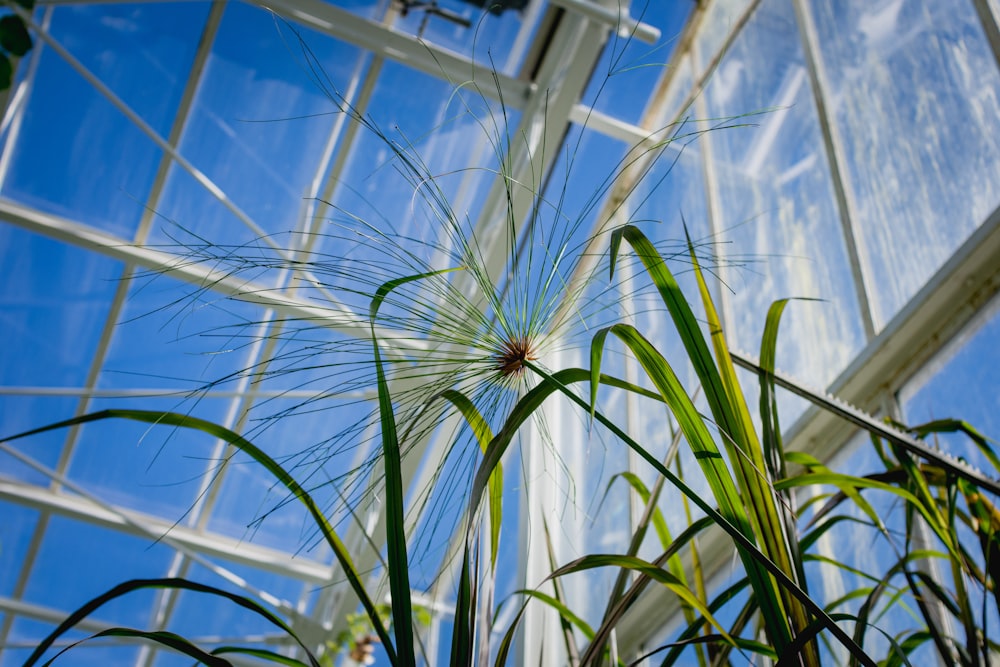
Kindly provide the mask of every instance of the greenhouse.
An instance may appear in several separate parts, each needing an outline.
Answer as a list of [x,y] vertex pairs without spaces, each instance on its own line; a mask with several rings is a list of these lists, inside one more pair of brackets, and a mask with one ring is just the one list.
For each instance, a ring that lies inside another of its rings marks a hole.
[[993,0],[220,0],[5,0],[0,17],[0,323],[0,665],[168,665],[990,665],[1000,657],[1000,109],[1000,2]]

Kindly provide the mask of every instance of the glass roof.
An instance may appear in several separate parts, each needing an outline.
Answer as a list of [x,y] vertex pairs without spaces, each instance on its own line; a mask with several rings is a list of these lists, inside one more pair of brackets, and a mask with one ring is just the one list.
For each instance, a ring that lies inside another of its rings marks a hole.
[[[995,332],[1000,211],[1000,72],[987,9],[932,0],[828,3],[805,0],[648,0],[605,4],[581,0],[516,0],[486,9],[479,0],[278,0],[266,3],[47,0],[25,13],[35,45],[18,63],[0,127],[0,320],[8,353],[0,356],[0,437],[111,407],[166,410],[216,422],[251,439],[300,479],[342,536],[381,601],[389,595],[381,563],[382,505],[368,306],[383,281],[475,260],[476,268],[436,277],[427,292],[402,287],[385,303],[383,337],[405,351],[450,364],[461,334],[479,342],[498,320],[518,327],[531,311],[554,322],[552,357],[585,365],[577,341],[596,324],[625,316],[668,350],[678,349],[639,279],[586,284],[588,313],[562,301],[606,250],[588,245],[607,226],[635,221],[667,252],[688,232],[711,259],[719,302],[735,348],[755,349],[769,302],[799,296],[784,325],[783,368],[871,408],[931,418],[943,392],[972,405],[956,387],[998,384],[982,372]],[[22,663],[37,642],[80,603],[129,577],[185,577],[260,598],[317,644],[334,637],[357,604],[307,512],[248,457],[201,431],[104,419],[0,445],[0,666]],[[502,571],[494,591],[499,601],[541,573],[542,516],[560,517],[554,548],[561,559],[619,543],[634,514],[627,488],[610,486],[624,464],[613,438],[591,433],[582,418],[549,418],[573,447],[519,448],[509,453],[501,558],[517,564]],[[432,613],[425,646],[429,664],[446,664],[453,598],[454,534],[479,451],[457,422],[446,420],[414,433],[405,471],[414,601]],[[144,591],[105,606],[66,637],[71,642],[115,624],[163,628],[215,646],[233,640],[290,652],[295,649],[262,619],[191,592]],[[125,639],[95,642],[76,652],[79,664],[190,664],[188,659]],[[785,396],[782,416],[797,441],[812,446],[825,423]],[[435,386],[401,355],[391,358],[397,397]],[[609,395],[606,408],[637,434],[656,430],[641,410]],[[589,620],[610,580],[597,575],[569,596]],[[612,347],[606,364],[626,377],[636,364]],[[473,302],[468,294],[484,286],[497,302]],[[990,424],[992,403],[969,409]],[[545,479],[545,492],[528,489],[528,479]],[[514,612],[507,608],[494,626],[503,630]]]
[[[573,118],[609,117],[635,130],[692,3],[649,3],[629,22],[627,8],[580,20],[574,10],[532,1],[519,9],[492,12],[458,0],[420,3],[287,1],[275,3],[40,3],[29,18],[35,46],[20,63],[2,128],[0,199],[8,224],[0,225],[0,308],[9,354],[0,363],[3,435],[108,407],[177,411],[238,429],[301,478],[355,549],[365,546],[354,522],[378,517],[378,498],[366,496],[372,456],[372,388],[338,355],[363,353],[367,334],[348,318],[342,327],[327,326],[331,312],[365,312],[369,295],[332,258],[378,274],[387,254],[368,235],[389,234],[415,264],[435,262],[450,252],[440,230],[442,212],[414,194],[416,184],[401,174],[390,144],[419,160],[462,231],[488,230],[505,206],[495,177],[501,158],[529,188],[543,188],[551,163],[563,174],[576,169],[591,193],[609,188],[607,161],[621,159],[626,143],[573,126]],[[300,507],[261,468],[216,440],[192,431],[117,421],[100,421],[4,445],[0,577],[0,665],[19,663],[53,623],[94,595],[129,577],[183,576],[259,596],[306,625],[348,614],[331,554]],[[230,636],[272,646],[275,634],[249,617],[234,618],[227,604],[147,591],[108,605],[77,628],[84,634],[112,624],[155,625],[218,643]],[[430,589],[449,543],[433,524],[457,519],[456,488],[425,500],[428,509],[413,549],[416,590]],[[87,664],[169,664],[176,656],[114,640],[81,649],[78,659]],[[587,239],[602,201],[591,196],[585,209],[569,204],[543,216],[577,218],[578,243]],[[478,252],[503,258],[502,236],[489,232]],[[444,475],[473,462],[461,457],[445,462]],[[431,461],[442,444],[430,437],[422,445]],[[578,155],[569,161],[561,145],[567,133]],[[377,558],[361,552],[362,567],[377,569]],[[502,263],[490,269],[499,283],[507,271]],[[635,27],[652,45],[628,36]],[[423,472],[414,469],[416,499]]]

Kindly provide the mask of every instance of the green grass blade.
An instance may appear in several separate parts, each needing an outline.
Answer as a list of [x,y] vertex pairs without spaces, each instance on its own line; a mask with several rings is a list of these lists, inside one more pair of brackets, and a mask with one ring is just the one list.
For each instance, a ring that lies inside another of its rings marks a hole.
[[976,429],[965,421],[954,419],[940,419],[916,426],[903,428],[908,431],[923,439],[928,435],[939,433],[952,433],[961,432],[970,438],[984,456],[996,470],[1000,471],[1000,459],[990,445],[989,440]]
[[[697,636],[708,624],[704,618],[698,617],[679,634],[677,642],[668,645],[669,651],[661,663],[664,667],[674,664],[688,644],[695,640]],[[709,610],[716,613],[732,600],[740,596],[750,583],[748,578],[743,578],[718,594],[708,605]],[[747,606],[757,609],[752,596],[747,600]]]
[[393,290],[407,283],[418,281],[455,270],[446,269],[407,276],[388,281],[380,285],[371,301],[369,312],[378,396],[379,416],[385,479],[385,510],[388,577],[392,602],[393,633],[396,639],[396,653],[401,667],[415,667],[414,634],[405,523],[405,492],[402,481],[402,455],[398,439],[393,403],[380,352],[381,345],[376,333],[376,321],[379,310],[384,300]]
[[656,248],[639,229],[629,224],[613,231],[611,242],[611,270],[613,274],[618,252],[622,239],[627,240],[646,269],[669,312],[705,393],[711,410],[723,431],[732,432],[732,425],[718,418],[731,413],[725,407],[727,400],[720,376],[701,330],[700,325],[674,276],[669,270]]
[[942,526],[941,518],[934,510],[930,509],[912,493],[904,488],[872,479],[831,472],[818,472],[781,480],[775,483],[775,488],[782,490],[803,486],[809,486],[819,484],[829,484],[845,490],[849,489],[868,488],[883,491],[894,495],[903,500],[921,514],[935,534],[947,548],[954,558],[961,559],[961,555],[956,551],[955,536],[948,532],[947,526]]
[[687,604],[704,616],[709,623],[713,625],[728,642],[735,643],[724,627],[718,622],[707,607],[691,591],[686,585],[671,573],[638,557],[613,554],[591,554],[575,560],[559,568],[550,575],[546,580],[592,569],[604,567],[614,567],[626,569],[643,575],[665,586]]
[[580,630],[583,635],[589,640],[593,639],[595,634],[591,626],[578,616],[557,597],[548,595],[537,590],[526,589],[517,591],[515,593],[539,600],[556,610],[564,620],[574,627]]
[[[596,632],[594,639],[588,648],[581,662],[588,665],[603,651],[603,647],[610,637],[612,631],[652,580],[640,573],[635,579],[628,591],[618,597],[605,613],[601,625]],[[652,564],[658,567],[677,561],[679,552],[689,545],[699,533],[713,523],[709,517],[703,517],[687,527]],[[690,589],[682,574],[672,573],[682,585]],[[697,589],[691,593],[704,602],[704,598]],[[694,609],[688,605],[682,600],[682,609]]]
[[92,639],[104,637],[123,637],[144,639],[196,659],[199,664],[203,663],[209,667],[232,667],[232,663],[205,651],[186,639],[174,633],[163,631],[145,631],[128,628],[116,627],[96,633],[85,639],[75,642],[64,648],[51,659],[44,664],[47,667],[68,651]]
[[163,425],[196,430],[235,446],[261,465],[287,489],[304,504],[335,555],[352,590],[357,595],[385,649],[392,664],[396,664],[396,655],[387,632],[345,546],[307,491],[286,471],[268,455],[251,442],[233,431],[215,423],[188,415],[178,413],[155,411],[110,409],[84,415],[52,424],[4,439],[6,442],[53,430],[109,419],[122,419],[157,425]]
[[47,636],[43,639],[24,663],[24,667],[32,667],[57,639],[79,622],[108,602],[137,590],[146,589],[162,589],[187,590],[222,597],[264,618],[287,634],[298,643],[309,656],[312,667],[319,667],[318,663],[307,648],[284,621],[252,599],[211,586],[180,578],[160,578],[156,579],[137,579],[124,582],[85,603],[66,618]]
[[[490,566],[495,570],[498,551],[502,518],[503,478],[503,469],[499,462],[489,480],[490,554]],[[484,454],[493,437],[492,430],[473,403],[463,394],[455,390],[445,390],[440,396],[454,405],[465,418]]]
[[[677,282],[653,244],[637,227],[627,225],[615,231],[612,241],[612,253],[616,255],[622,238],[628,241],[650,276],[671,316],[702,386],[736,474],[736,482],[746,504],[746,515],[767,556],[792,578],[798,577],[792,564],[784,527],[771,488],[763,477],[764,459],[743,395],[739,387],[720,323],[690,240],[688,244],[716,355],[712,356],[699,324]],[[791,615],[795,627],[804,627],[809,621],[800,605],[771,582],[751,571],[754,589],[758,595],[770,638],[779,651],[791,641],[792,632],[786,612]],[[725,502],[719,498],[720,508]]]
[[472,664],[473,654],[473,629],[475,625],[475,610],[473,602],[471,575],[471,555],[467,543],[464,549],[457,598],[455,604],[450,663],[453,667],[461,667]]
[[592,423],[596,407],[597,396],[601,373],[600,372],[606,336],[610,329],[610,327],[598,330],[594,335],[591,342],[590,363],[591,372],[590,383],[590,418]]
[[[572,627],[574,623],[573,619],[561,614],[560,619],[564,643],[567,653],[568,664],[572,667],[580,665],[580,656],[573,632]],[[543,525],[550,570],[556,570],[556,558],[547,521],[543,516]],[[556,578],[553,582],[553,599],[564,606],[565,595],[560,581]],[[593,630],[585,623],[581,628],[589,639],[593,637]]]
[[[693,245],[688,236],[689,253],[705,311],[719,372],[727,399],[722,408],[728,413],[715,415],[732,425],[725,430],[733,439],[735,447],[730,449],[731,459],[750,519],[767,556],[805,589],[806,581],[794,545],[794,517],[788,517],[779,506],[769,479],[763,474],[768,468],[765,452],[759,441],[744,395],[740,387],[723,329]],[[792,636],[804,630],[811,622],[803,606],[787,590],[779,589],[774,600],[760,600],[766,630],[780,655]],[[765,344],[773,337],[776,341],[778,323],[783,305],[768,313],[768,325],[763,333]],[[819,666],[819,656],[816,644],[808,644],[803,655],[807,665]],[[777,416],[775,404],[772,425],[777,429]],[[774,351],[761,351],[770,355],[773,363]]]
[[[873,667],[877,665],[846,632],[842,630],[790,577],[765,556],[749,538],[681,479],[667,468],[612,421],[597,410],[595,419],[634,451],[663,476],[731,537],[739,550],[745,550],[753,562],[769,573],[779,585],[791,592],[848,650],[860,663]],[[517,428],[552,392],[557,390],[576,404],[586,413],[590,408],[588,402],[569,389],[566,383],[589,381],[590,373],[582,369],[565,369],[551,374],[531,362],[525,364],[542,381],[519,401],[504,427],[491,444],[477,473],[470,498],[470,516],[478,508],[490,470],[490,465],[495,463],[509,444],[512,433],[504,434],[509,427]]]
[[[636,474],[629,472],[623,472],[613,476],[607,485],[609,489],[616,479],[621,478],[626,482],[639,497],[644,506],[648,506],[650,502],[655,500],[653,493]],[[662,512],[659,507],[654,506],[649,513],[650,519],[662,547],[667,550],[673,540]],[[640,525],[640,529],[645,527]]]
[[782,445],[776,393],[776,387],[773,374],[776,366],[776,356],[777,338],[781,315],[790,299],[781,299],[772,303],[768,311],[760,348],[760,365],[764,372],[759,377],[760,393],[759,406],[762,428],[762,442],[764,449],[764,457],[771,475],[773,479],[779,479],[786,476],[784,470],[784,454]]
[[244,655],[279,664],[286,665],[289,667],[306,667],[301,661],[269,650],[256,648],[236,647],[226,646],[215,649],[210,652],[214,655],[231,654]]
[[986,574],[992,582],[991,587],[997,611],[1000,612],[1000,514],[995,505],[972,485],[964,480],[959,480],[959,485],[967,504],[970,515],[973,519],[972,526],[979,540]]
[[[621,339],[632,352],[655,387],[660,391],[664,401],[669,405],[710,486],[721,513],[750,539],[755,540],[754,526],[733,480],[729,470],[703,419],[668,363],[654,346],[630,325],[618,324],[611,327],[611,332]],[[751,556],[742,551],[740,553],[767,622],[768,631],[777,648],[781,649],[791,641],[780,593],[774,583]],[[778,559],[775,564],[791,577],[795,576],[787,561]],[[759,498],[753,507],[765,515],[766,499]],[[761,539],[765,545],[775,543],[765,535]]]

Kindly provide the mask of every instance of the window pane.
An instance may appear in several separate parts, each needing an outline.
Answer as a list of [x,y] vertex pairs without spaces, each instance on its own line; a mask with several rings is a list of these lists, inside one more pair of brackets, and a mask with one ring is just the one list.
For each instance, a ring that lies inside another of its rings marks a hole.
[[775,299],[804,297],[822,302],[790,302],[782,321],[777,360],[779,367],[821,385],[830,382],[864,344],[864,334],[843,233],[793,11],[789,0],[765,0],[727,53],[707,88],[708,116],[731,119],[720,124],[739,126],[712,130],[707,137],[712,150],[711,167],[717,202],[716,230],[728,247],[724,252],[737,267],[721,274],[730,291],[724,291],[730,344],[757,354],[768,308]]
[[1000,74],[971,2],[929,2],[925,0],[880,2],[856,1],[811,3],[823,64],[827,100],[840,144],[852,208],[853,226],[878,329],[885,325],[1000,202],[1000,186],[996,178],[996,164],[1000,156]]
[[[311,193],[310,185],[320,171],[324,148],[340,116],[334,103],[315,81],[296,41],[300,36],[315,63],[334,86],[346,88],[362,56],[359,49],[303,29],[296,34],[257,7],[237,3],[228,5],[199,84],[198,92],[181,141],[180,152],[266,234],[286,232],[296,229]],[[259,236],[220,205],[218,198],[186,174],[175,168],[162,202],[158,206],[156,242],[188,239],[170,221],[224,247],[254,241]],[[282,236],[277,241],[287,247],[296,240]]]
[[[916,425],[938,419],[951,418],[962,419],[994,441],[1000,434],[1000,381],[995,370],[1000,366],[1000,352],[996,344],[1000,337],[1000,299],[994,298],[990,308],[986,309],[930,363],[900,391],[900,401],[906,424]],[[961,434],[940,434],[939,438],[943,447],[956,456],[961,456],[988,471],[993,469],[967,437]]]
[[[2,194],[52,213],[76,219],[131,239],[143,212],[141,202],[148,194],[161,154],[152,141],[53,50],[39,44],[40,65],[30,93],[21,130],[14,138],[12,158],[3,181]],[[151,3],[138,5],[56,7],[50,33],[160,135],[167,136],[187,76],[208,4],[159,5]]]
[[97,254],[4,224],[0,229],[0,323],[5,345],[18,353],[0,355],[0,385],[81,387],[85,384],[94,352],[100,338],[121,271],[121,264]]

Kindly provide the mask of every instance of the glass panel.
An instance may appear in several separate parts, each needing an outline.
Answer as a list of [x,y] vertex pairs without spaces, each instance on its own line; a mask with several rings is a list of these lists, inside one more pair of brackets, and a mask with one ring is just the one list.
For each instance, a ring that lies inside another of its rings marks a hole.
[[[378,133],[363,128],[351,149],[345,173],[334,198],[334,212],[320,232],[329,235],[316,245],[326,261],[336,261],[350,250],[350,262],[360,262],[353,270],[381,274],[389,252],[399,251],[391,269],[396,269],[411,254],[422,261],[435,262],[438,269],[452,262],[443,255],[452,251],[443,216],[453,219],[467,238],[496,175],[496,150],[506,150],[506,145],[494,146],[507,134],[505,123],[515,126],[519,116],[473,94],[453,93],[453,85],[419,73],[401,65],[386,63],[383,67],[366,115]],[[388,147],[390,142],[407,154],[407,160],[419,159],[417,176],[406,174],[401,159]],[[370,224],[389,236],[375,239],[374,244],[387,246],[384,251],[364,249],[372,245]]]
[[82,387],[85,383],[116,287],[122,265],[99,254],[55,241],[5,224],[0,226],[0,318],[5,346],[18,353],[0,355],[0,384],[7,385]]
[[699,57],[698,66],[700,71],[715,57],[749,4],[751,0],[716,0],[709,5],[704,17],[701,22],[701,27],[695,41],[695,48]]
[[[181,521],[196,502],[207,477],[221,465],[222,450],[215,439],[195,430],[151,425],[130,420],[110,419],[83,425],[69,466],[68,477],[103,500],[175,521]],[[172,398],[96,399],[88,405],[91,411],[114,408],[175,411],[219,423],[226,423],[228,403],[217,399],[187,400]]]
[[777,366],[818,385],[830,382],[864,344],[864,335],[841,226],[792,8],[788,0],[764,0],[723,60],[707,88],[708,116],[715,118],[731,117],[709,132],[713,160],[711,165],[718,206],[716,225],[730,265],[721,275],[727,286],[726,322],[731,346],[757,354],[769,305],[778,298],[801,297],[823,300],[818,303],[791,302],[786,310],[779,337]]
[[[320,68],[330,84],[346,90],[362,56],[360,50],[299,27],[295,35],[269,13],[251,5],[237,3],[228,5],[204,70],[180,146],[180,153],[209,178],[227,197],[267,234],[281,234],[296,229],[311,192],[310,185],[320,168],[326,142],[339,118],[334,101],[327,97],[309,67]],[[219,204],[218,198],[177,168],[157,209],[161,215],[153,239],[155,243],[188,242],[200,245],[205,240],[232,251],[234,245],[253,242],[258,236]],[[306,63],[297,42],[300,36],[313,61]],[[294,240],[282,235],[275,240],[284,247],[293,246]]]
[[[31,430],[54,421],[71,418],[79,402],[78,398],[66,396],[61,397],[14,395],[0,395],[0,438]],[[38,434],[5,444],[52,470],[56,467],[68,433],[67,428]],[[0,477],[7,477],[46,487],[51,481],[48,477],[5,452],[0,452]]]
[[[153,578],[166,576],[173,550],[152,541],[57,516],[50,519],[40,548],[33,562],[23,599],[69,613],[88,601],[124,581],[135,578]],[[134,592],[111,601],[96,610],[89,618],[130,627],[147,627],[152,617],[153,604],[161,597],[159,592],[148,589]]]
[[[690,52],[686,52],[671,65],[675,70],[670,87],[666,94],[668,100],[663,106],[664,112],[655,127],[662,130],[668,123],[688,121],[691,115],[689,97],[693,91],[692,69]],[[686,124],[679,124],[676,128],[670,129],[670,133],[677,136],[684,135],[694,130],[694,127]],[[681,107],[687,102],[688,107]]]
[[[338,531],[353,525],[344,505],[360,508],[370,470],[370,453],[378,444],[369,428],[374,403],[319,398],[315,400],[274,399],[260,403],[247,415],[242,434],[276,460],[306,488]],[[331,555],[305,507],[288,493],[268,471],[245,455],[237,454],[230,462],[208,525],[209,529],[247,541],[294,553],[300,557],[328,561]]]
[[162,276],[134,278],[124,309],[115,328],[98,384],[108,388],[166,388],[183,392],[224,380],[229,382],[224,388],[233,389],[236,374],[249,365],[248,356],[262,309]]
[[[993,302],[958,336],[943,349],[934,360],[904,386],[899,397],[906,423],[916,425],[938,419],[953,418],[964,420],[995,442],[1000,433],[1000,380],[996,372],[1000,359],[997,343],[1000,338],[1000,299],[994,298]],[[941,434],[936,437],[944,449],[971,462],[990,474],[998,474],[968,438],[961,434]]]
[[0,580],[0,596],[12,596],[24,565],[23,561],[36,526],[39,513],[35,510],[18,505],[0,501],[0,509],[5,519],[0,524]]
[[648,44],[628,36],[620,36],[613,30],[581,102],[614,117],[637,124],[641,121],[657,83],[675,63],[673,55],[680,34],[695,4],[692,0],[639,0],[630,4],[629,12],[632,18],[660,29],[662,35],[656,44]]
[[[535,218],[529,222],[522,235],[529,238],[522,245],[516,279],[521,283],[513,282],[508,290],[508,299],[529,303],[543,296],[547,299],[563,300],[563,288],[594,234],[607,223],[603,208],[615,178],[625,166],[626,144],[578,124],[572,124],[561,151],[555,161]],[[559,263],[558,279],[544,295],[539,295],[536,288],[552,270],[555,262]],[[591,251],[603,254],[607,252],[609,240],[606,233]],[[602,285],[607,285],[607,272],[599,275]]]
[[884,326],[1000,202],[1000,186],[994,176],[1000,155],[1000,74],[970,1],[952,3],[854,0],[850,2],[811,2],[823,60],[828,102],[841,142],[846,181],[852,198],[853,222],[877,326]]
[[[3,194],[51,213],[82,221],[130,239],[143,213],[141,202],[147,195],[161,154],[151,141],[52,50],[39,45],[41,60],[2,188]],[[55,10],[50,33],[129,105],[162,136],[166,136],[185,83],[199,35],[192,27],[202,24],[207,13],[207,3],[187,3],[181,6],[152,4],[60,7]]]

